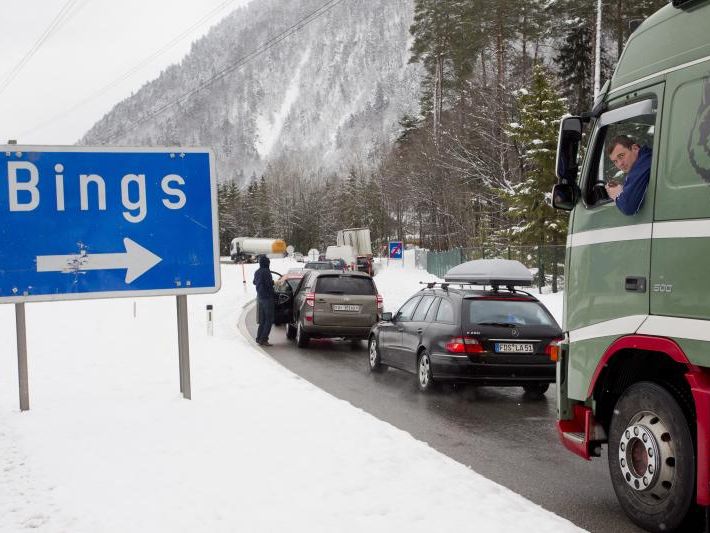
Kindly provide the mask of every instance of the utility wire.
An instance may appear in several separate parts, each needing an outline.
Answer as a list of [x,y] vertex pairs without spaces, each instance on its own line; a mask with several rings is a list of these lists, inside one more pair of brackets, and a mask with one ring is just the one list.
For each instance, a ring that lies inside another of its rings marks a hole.
[[235,0],[226,0],[160,48],[142,59],[138,63],[110,82],[70,108],[27,130],[21,133],[21,137],[25,138],[30,134],[47,126],[68,115],[101,96],[127,79],[158,57],[166,52],[187,36],[195,29],[204,23]]
[[[77,13],[78,9],[71,12],[79,0],[67,0],[67,1],[39,38],[22,58],[5,76],[0,84],[0,94],[2,94],[22,70],[24,67],[42,46],[54,33]],[[86,0],[81,1],[85,3]]]
[[[235,70],[243,66],[297,32],[329,11],[345,0],[329,0],[311,13],[300,19],[294,24],[274,37],[269,39],[247,54],[236,61],[228,65],[206,80],[174,100],[155,109],[131,124],[126,130],[122,131],[121,135],[131,132],[139,126],[161,114],[168,109],[185,101],[195,94],[222,79]],[[116,135],[112,134],[99,142],[109,142],[115,139]]]

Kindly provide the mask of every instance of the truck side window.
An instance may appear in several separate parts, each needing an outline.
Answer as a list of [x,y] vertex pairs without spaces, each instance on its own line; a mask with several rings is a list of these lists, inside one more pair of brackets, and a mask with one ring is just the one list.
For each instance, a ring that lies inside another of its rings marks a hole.
[[636,147],[627,148],[635,155],[641,149],[652,150],[656,125],[656,99],[646,99],[603,113],[597,122],[588,171],[582,186],[583,199],[587,208],[594,208],[611,202],[606,186],[623,185],[630,170],[622,159],[614,150],[620,139],[625,139]]

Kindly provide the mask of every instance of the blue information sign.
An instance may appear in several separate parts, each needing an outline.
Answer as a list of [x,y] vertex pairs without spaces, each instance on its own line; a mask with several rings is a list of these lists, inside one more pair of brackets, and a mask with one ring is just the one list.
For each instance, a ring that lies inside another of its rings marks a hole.
[[400,241],[396,241],[392,242],[389,242],[389,258],[394,259],[402,259],[403,249],[403,243]]
[[7,145],[0,148],[0,303],[152,295],[174,295],[215,292],[220,287],[216,187],[213,156],[207,148],[160,148],[50,147]]

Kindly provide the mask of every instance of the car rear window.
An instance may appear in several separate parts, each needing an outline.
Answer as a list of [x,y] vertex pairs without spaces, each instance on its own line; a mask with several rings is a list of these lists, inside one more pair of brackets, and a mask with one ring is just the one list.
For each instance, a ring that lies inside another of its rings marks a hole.
[[331,276],[320,276],[317,281],[315,293],[336,294],[363,295],[376,295],[376,290],[374,284],[370,278],[357,276],[340,276],[335,275]]
[[481,299],[464,299],[464,316],[468,321],[468,325],[492,325],[519,326],[530,325],[559,327],[551,316],[540,303],[533,301],[507,300]]

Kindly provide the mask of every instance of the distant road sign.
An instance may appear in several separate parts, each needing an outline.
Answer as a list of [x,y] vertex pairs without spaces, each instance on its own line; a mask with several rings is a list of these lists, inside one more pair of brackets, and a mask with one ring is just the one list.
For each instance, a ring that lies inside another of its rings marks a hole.
[[403,245],[402,241],[394,241],[389,243],[389,258],[394,259],[402,259],[403,249]]
[[216,185],[213,156],[210,150],[199,148],[156,148],[56,147],[5,145],[0,150],[0,303],[150,295],[177,295],[214,292],[220,287]]

